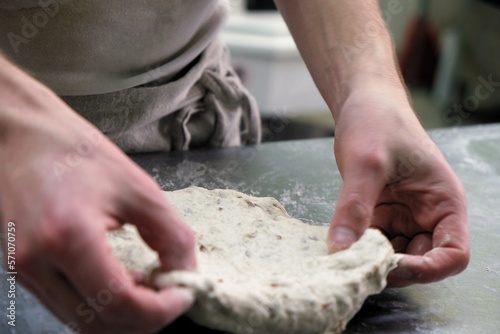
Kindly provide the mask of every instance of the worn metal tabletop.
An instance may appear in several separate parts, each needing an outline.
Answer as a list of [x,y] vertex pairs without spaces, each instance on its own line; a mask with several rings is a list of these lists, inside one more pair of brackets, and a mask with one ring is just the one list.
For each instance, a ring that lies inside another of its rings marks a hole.
[[[472,258],[468,269],[461,274],[433,284],[419,285],[401,289],[389,289],[368,299],[362,309],[349,324],[346,333],[500,333],[500,124],[436,130],[429,133],[440,147],[465,186],[468,195],[472,248]],[[132,157],[135,161],[154,177],[164,190],[173,190],[195,185],[210,188],[229,188],[260,196],[273,196],[281,202],[292,216],[312,224],[326,224],[330,221],[341,184],[341,180],[333,156],[332,138],[271,143],[258,146],[231,149],[136,155]],[[17,287],[16,328],[7,324],[7,294],[8,284],[3,267],[0,274],[0,287],[2,316],[0,326],[0,333],[64,333],[64,327],[21,286]],[[190,326],[197,333],[216,333],[196,326],[185,319],[181,319],[162,332],[169,333],[182,333]]]

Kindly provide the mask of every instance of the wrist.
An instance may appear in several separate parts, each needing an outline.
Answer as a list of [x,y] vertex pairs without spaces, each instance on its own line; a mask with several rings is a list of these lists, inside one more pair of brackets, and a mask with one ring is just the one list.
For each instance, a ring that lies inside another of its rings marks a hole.
[[362,70],[354,70],[341,81],[337,91],[332,97],[333,103],[328,104],[336,121],[342,112],[344,105],[355,97],[359,98],[379,100],[381,98],[390,99],[385,102],[391,102],[396,103],[401,106],[410,106],[410,98],[409,93],[406,87],[403,83],[396,68],[384,70],[383,69],[371,70],[366,68]]
[[353,131],[357,131],[360,129],[370,129],[374,131],[386,132],[394,134],[394,130],[398,129],[413,133],[421,132],[423,129],[413,109],[405,87],[401,82],[397,83],[392,80],[381,77],[369,75],[363,76],[361,75],[346,83],[346,91],[344,99],[340,102],[337,109],[332,109],[336,125],[336,132]]

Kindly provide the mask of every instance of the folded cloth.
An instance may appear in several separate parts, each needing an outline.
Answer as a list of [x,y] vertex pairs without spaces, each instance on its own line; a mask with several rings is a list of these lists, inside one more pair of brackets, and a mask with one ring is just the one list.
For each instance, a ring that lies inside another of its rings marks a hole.
[[229,55],[221,40],[216,40],[175,80],[164,83],[161,77],[156,77],[154,68],[148,72],[152,80],[147,84],[111,93],[81,96],[62,96],[63,100],[76,111],[96,126],[124,151],[128,153],[179,150],[203,147],[227,147],[259,143],[261,134],[260,119],[255,100],[245,88],[230,65]]

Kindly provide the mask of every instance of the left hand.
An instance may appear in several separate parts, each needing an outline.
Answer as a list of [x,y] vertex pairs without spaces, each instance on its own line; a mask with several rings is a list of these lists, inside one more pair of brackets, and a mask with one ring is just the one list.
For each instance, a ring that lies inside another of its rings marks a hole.
[[439,150],[418,122],[405,95],[394,93],[394,87],[377,83],[355,91],[346,99],[336,125],[335,155],[344,183],[331,226],[328,240],[331,251],[347,248],[370,226],[380,229],[390,240],[396,252],[405,254],[398,266],[388,277],[389,287],[400,287],[418,283],[427,283],[437,281],[458,273],[465,269],[469,261],[470,251],[465,192],[459,180]]

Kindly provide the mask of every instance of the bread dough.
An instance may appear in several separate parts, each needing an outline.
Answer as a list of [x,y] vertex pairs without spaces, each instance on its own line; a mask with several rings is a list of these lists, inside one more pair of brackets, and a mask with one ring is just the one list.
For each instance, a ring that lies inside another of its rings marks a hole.
[[[372,229],[367,230],[360,240],[347,250],[329,255],[325,241],[329,227],[309,225],[290,217],[278,201],[273,198],[257,198],[231,190],[208,190],[196,187],[164,193],[170,202],[180,213],[196,233],[198,272],[177,271],[156,275],[153,280],[158,289],[178,285],[193,289],[197,302],[187,314],[192,320],[207,327],[237,333],[281,333],[285,334],[326,333],[339,333],[344,329],[348,321],[355,315],[369,295],[379,293],[385,286],[388,272],[396,266],[399,257],[394,254],[392,246],[380,232]],[[133,227],[127,226],[109,234],[109,240],[115,253],[128,269],[144,271],[158,265],[156,254],[146,246]]]

